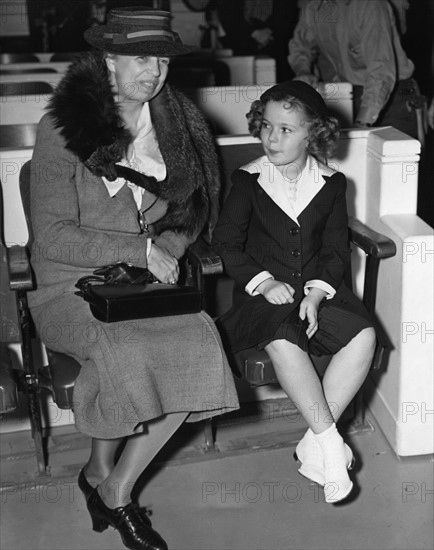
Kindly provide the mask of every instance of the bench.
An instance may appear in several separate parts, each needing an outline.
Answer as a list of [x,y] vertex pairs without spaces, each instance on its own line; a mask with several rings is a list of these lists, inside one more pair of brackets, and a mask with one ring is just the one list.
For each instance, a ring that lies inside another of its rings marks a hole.
[[[391,347],[380,372],[370,375],[365,385],[365,395],[371,409],[394,449],[399,455],[433,453],[433,421],[428,412],[432,407],[432,380],[433,348],[429,345],[429,319],[433,319],[432,272],[433,251],[434,246],[432,229],[416,216],[418,155],[420,144],[391,127],[367,130],[349,130],[342,133],[340,148],[330,164],[333,168],[342,170],[348,178],[348,203],[350,215],[365,223],[372,229],[389,237],[396,243],[397,251],[395,257],[382,260],[378,271],[378,289],[376,301],[376,315],[391,341]],[[5,214],[5,240],[8,245],[26,243],[27,237],[18,186],[18,176],[21,166],[31,157],[32,149],[25,149],[0,151],[2,187],[7,208]],[[226,136],[218,138],[219,147],[233,147],[237,152],[236,164],[240,165],[249,160],[251,146],[258,142],[249,136]],[[361,297],[363,293],[365,260],[364,255],[353,251],[353,281],[355,290]],[[269,395],[269,385],[250,392],[249,397],[260,400]],[[53,412],[58,425],[71,422],[69,415],[65,418]],[[14,424],[4,421],[3,430],[16,429]]]

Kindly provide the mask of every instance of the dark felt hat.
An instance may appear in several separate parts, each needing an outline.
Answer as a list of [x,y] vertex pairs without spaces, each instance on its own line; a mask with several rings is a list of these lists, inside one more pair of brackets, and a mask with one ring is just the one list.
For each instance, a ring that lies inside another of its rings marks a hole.
[[171,16],[170,12],[150,9],[144,10],[136,6],[110,10],[107,16],[107,24],[94,26],[86,30],[84,34],[85,40],[93,46],[97,48],[114,54],[130,56],[149,56],[166,57],[189,53],[196,48],[184,45],[177,33],[172,31],[170,23]]
[[303,81],[293,80],[277,84],[263,93],[260,99],[263,102],[267,102],[268,100],[277,98],[282,99],[291,96],[301,101],[311,109],[315,114],[323,117],[328,115],[328,110],[323,97],[311,86]]

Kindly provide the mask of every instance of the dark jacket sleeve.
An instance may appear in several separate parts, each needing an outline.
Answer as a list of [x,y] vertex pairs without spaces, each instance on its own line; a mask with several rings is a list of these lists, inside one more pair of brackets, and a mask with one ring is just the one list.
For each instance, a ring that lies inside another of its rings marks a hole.
[[252,180],[256,181],[258,175],[251,175],[244,171],[238,169],[232,176],[233,186],[225,202],[213,235],[213,242],[222,258],[225,270],[238,286],[244,288],[252,278],[265,269],[253,259],[245,250],[246,241],[252,212],[251,191]]
[[336,289],[339,287],[343,279],[345,271],[350,261],[350,251],[348,237],[348,218],[346,202],[346,194],[347,182],[345,176],[341,173],[337,173],[332,176],[336,181],[336,185],[337,189],[331,212],[328,216],[321,236],[322,244],[319,252],[315,278],[323,281],[329,284]]

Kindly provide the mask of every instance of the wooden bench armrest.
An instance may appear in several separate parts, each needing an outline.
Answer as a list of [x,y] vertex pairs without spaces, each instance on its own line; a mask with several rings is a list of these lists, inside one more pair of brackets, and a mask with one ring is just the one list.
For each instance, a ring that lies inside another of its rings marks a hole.
[[28,255],[27,248],[19,245],[15,245],[7,249],[7,260],[10,282],[10,289],[13,291],[26,291],[34,289],[32,272]]
[[379,369],[383,362],[383,356],[386,350],[391,348],[391,342],[386,332],[380,323],[376,321],[375,310],[378,272],[381,259],[393,257],[396,253],[396,246],[393,240],[371,229],[355,218],[349,218],[349,228],[351,241],[367,254],[365,270],[363,296],[363,302],[369,312],[373,315],[377,337],[377,345],[371,367],[371,371]]
[[349,224],[350,240],[367,254],[379,259],[384,258],[393,257],[396,253],[396,246],[393,240],[373,230],[357,219],[355,218],[349,218]]
[[216,248],[209,245],[202,239],[200,238],[187,249],[187,257],[193,266],[197,267],[203,276],[210,275],[215,275],[222,274],[224,270],[221,258]]

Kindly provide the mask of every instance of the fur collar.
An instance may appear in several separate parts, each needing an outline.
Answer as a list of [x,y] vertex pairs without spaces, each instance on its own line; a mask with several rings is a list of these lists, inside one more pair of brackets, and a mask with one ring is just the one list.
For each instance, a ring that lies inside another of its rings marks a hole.
[[122,158],[128,145],[133,139],[129,131],[124,127],[115,103],[107,69],[100,53],[88,53],[71,65],[58,87],[49,105],[48,110],[65,141],[66,147],[74,153],[93,174],[113,180],[120,176],[146,189],[169,203],[166,215],[153,226],[159,234],[166,228],[191,234],[199,233],[207,221],[209,233],[217,220],[220,185],[219,169],[213,140],[207,124],[199,111],[183,94],[166,84],[158,95],[150,103],[150,111],[161,152],[167,168],[167,178],[157,185],[155,179],[117,164]]

